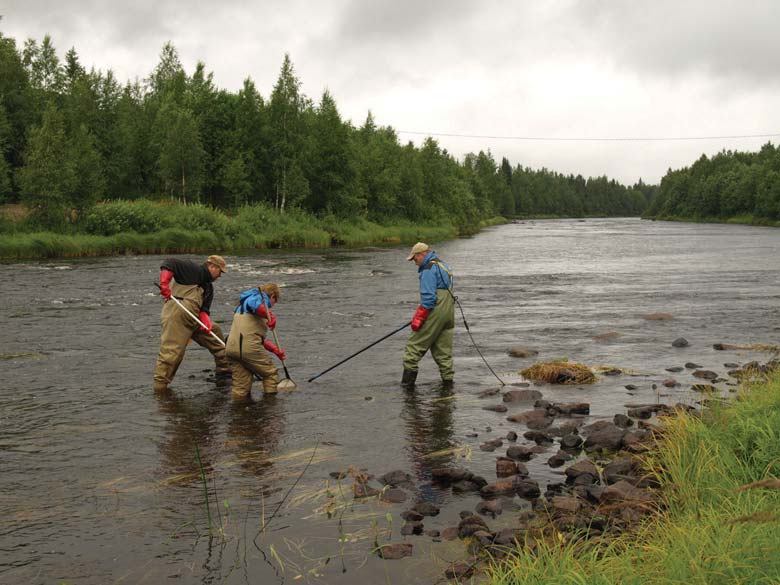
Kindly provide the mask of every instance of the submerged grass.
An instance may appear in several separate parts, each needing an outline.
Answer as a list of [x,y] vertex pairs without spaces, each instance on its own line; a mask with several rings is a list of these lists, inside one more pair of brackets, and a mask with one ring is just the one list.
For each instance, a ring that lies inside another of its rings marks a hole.
[[593,584],[730,583],[759,584],[780,583],[780,527],[777,521],[780,510],[780,437],[780,375],[776,372],[770,379],[742,389],[733,405],[714,408],[701,417],[682,414],[664,421],[664,432],[657,449],[647,456],[646,464],[660,477],[669,506],[632,533],[602,546],[590,541],[564,543],[556,538],[539,543],[535,553],[521,552],[506,563],[494,563],[489,570],[489,582],[494,585],[581,583]]
[[592,370],[587,366],[583,364],[575,362],[540,362],[522,370],[520,374],[527,379],[535,381],[541,381],[553,384],[588,384],[595,383],[596,377]]

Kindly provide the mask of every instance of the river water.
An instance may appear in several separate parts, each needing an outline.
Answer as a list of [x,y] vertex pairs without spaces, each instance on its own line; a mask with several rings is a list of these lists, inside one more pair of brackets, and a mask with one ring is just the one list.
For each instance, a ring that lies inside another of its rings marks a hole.
[[[399,389],[405,330],[313,382],[309,378],[408,321],[418,303],[416,271],[402,247],[315,251],[275,251],[226,257],[230,271],[217,282],[212,316],[228,330],[233,304],[241,291],[269,280],[284,285],[277,330],[299,390],[263,398],[256,383],[253,403],[238,405],[209,379],[213,361],[206,350],[191,344],[168,397],[152,393],[152,371],[158,348],[160,300],[154,285],[162,256],[137,256],[6,264],[0,318],[8,338],[2,349],[3,378],[0,393],[0,583],[273,583],[277,582],[430,584],[440,579],[447,562],[465,555],[464,544],[425,536],[401,536],[401,513],[418,500],[438,503],[442,514],[425,520],[426,530],[456,525],[460,510],[474,510],[478,496],[454,494],[429,482],[431,467],[461,465],[494,482],[496,453],[480,452],[479,444],[515,429],[521,436],[526,428],[482,407],[500,402],[500,397],[478,398],[478,393],[499,386],[474,349],[458,314],[455,343],[456,385],[453,393],[441,390],[434,362],[426,355],[414,394]],[[690,368],[672,375],[665,368],[694,362],[727,378],[725,363],[768,359],[770,354],[747,350],[715,351],[712,344],[778,344],[780,336],[780,230],[755,227],[654,222],[631,219],[526,221],[490,228],[471,238],[442,242],[434,247],[456,273],[456,291],[477,344],[498,375],[507,383],[522,383],[518,370],[540,360],[562,359],[625,369],[622,376],[601,376],[595,385],[582,387],[539,386],[546,400],[590,402],[592,420],[611,417],[627,405],[660,401],[698,403]],[[352,477],[336,480],[330,474],[349,470],[378,476],[399,469],[415,477],[404,504],[352,499]],[[374,545],[405,540],[414,545],[414,555],[400,561],[381,560],[371,552]],[[562,472],[545,465],[554,448],[528,463],[533,478],[544,484],[560,481]],[[538,349],[538,358],[513,358],[506,351],[515,345]],[[652,388],[673,375],[683,384],[674,390]],[[511,510],[489,524],[512,526]],[[672,320],[646,320],[657,311],[672,314]],[[676,349],[670,343],[682,336],[690,346]]]

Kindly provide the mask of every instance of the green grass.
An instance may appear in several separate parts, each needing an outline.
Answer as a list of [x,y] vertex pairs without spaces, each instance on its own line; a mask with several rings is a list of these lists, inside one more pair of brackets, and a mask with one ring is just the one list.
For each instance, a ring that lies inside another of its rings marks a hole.
[[[4,220],[0,226],[0,259],[7,260],[128,254],[205,253],[277,248],[325,248],[333,246],[358,246],[409,243],[417,241],[438,241],[460,235],[456,227],[448,222],[436,225],[418,225],[401,219],[383,225],[360,218],[346,220],[329,216],[322,219],[295,209],[280,213],[266,205],[244,206],[232,215],[201,205],[185,205],[141,200],[137,201],[110,201],[97,205],[78,223],[68,227],[69,233],[33,231],[22,221]],[[474,232],[486,226],[505,222],[504,218],[492,218],[472,227]]]
[[717,223],[749,225],[772,227],[780,227],[780,221],[776,221],[768,218],[758,217],[751,214],[743,214],[728,218],[669,215],[659,214],[661,215],[643,215],[642,219],[652,220],[681,222],[692,223]]
[[522,553],[508,564],[491,566],[489,582],[494,585],[547,584],[626,584],[646,585],[675,583],[712,584],[728,583],[751,584],[780,584],[780,490],[766,488],[738,489],[752,482],[780,475],[780,375],[767,382],[742,391],[734,405],[709,412],[705,417],[678,416],[665,421],[666,432],[657,450],[648,459],[647,464],[658,473],[668,499],[666,511],[650,519],[634,533],[599,546],[587,541],[570,542],[556,539],[540,543],[536,554]]

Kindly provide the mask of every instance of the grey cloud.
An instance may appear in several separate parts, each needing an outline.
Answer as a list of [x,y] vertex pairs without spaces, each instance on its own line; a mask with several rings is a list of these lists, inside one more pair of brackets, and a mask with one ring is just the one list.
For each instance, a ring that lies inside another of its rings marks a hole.
[[445,29],[453,22],[461,21],[478,8],[478,4],[465,0],[383,0],[379,1],[351,0],[343,9],[337,35],[352,42],[383,41],[402,42],[406,40],[429,37],[433,31]]
[[618,65],[631,69],[640,74],[644,72],[659,76],[677,76],[695,73],[728,81],[748,82],[752,85],[777,84],[780,80],[776,72],[780,69],[780,3],[772,0],[754,0],[750,2],[741,2],[734,0],[719,0],[676,2],[669,0],[658,0],[646,3],[624,1],[608,2],[589,0],[576,5],[575,18],[583,23],[582,33],[601,37],[604,52],[612,55]]

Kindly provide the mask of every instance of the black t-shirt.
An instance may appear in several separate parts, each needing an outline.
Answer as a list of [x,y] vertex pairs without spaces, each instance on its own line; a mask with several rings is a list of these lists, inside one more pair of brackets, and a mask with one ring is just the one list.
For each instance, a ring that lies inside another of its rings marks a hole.
[[191,261],[174,258],[166,258],[159,268],[166,269],[172,272],[177,283],[185,285],[198,285],[203,288],[204,292],[203,302],[200,310],[210,314],[210,308],[213,298],[213,279],[205,263],[203,264],[197,264]]

